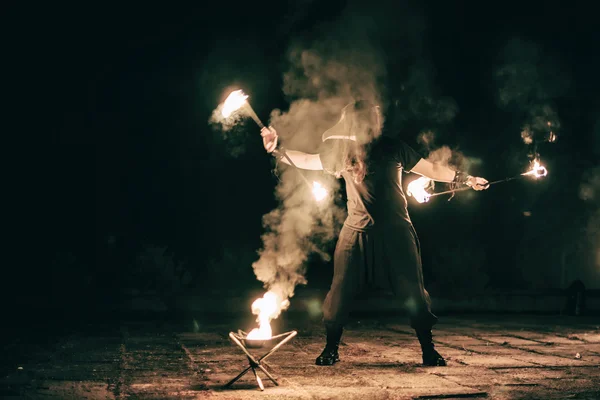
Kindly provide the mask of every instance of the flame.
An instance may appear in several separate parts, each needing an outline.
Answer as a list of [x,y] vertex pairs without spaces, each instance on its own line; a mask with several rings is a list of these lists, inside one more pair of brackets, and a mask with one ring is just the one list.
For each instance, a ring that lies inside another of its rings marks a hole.
[[223,107],[221,112],[224,118],[228,118],[231,114],[240,108],[244,105],[248,96],[241,90],[236,90],[231,93],[227,98],[223,104]]
[[432,182],[429,178],[421,177],[415,180],[414,180],[408,184],[407,189],[407,194],[415,198],[419,203],[423,203],[429,201],[431,194],[426,191],[426,189],[432,186]]
[[535,159],[533,162],[532,168],[528,171],[522,174],[522,175],[533,176],[536,178],[547,176],[548,172],[546,168],[540,164],[538,159]]
[[327,196],[328,192],[319,182],[314,181],[313,183],[313,187],[312,191],[314,196],[317,201],[321,201],[322,200]]
[[269,322],[280,313],[279,312],[289,304],[288,300],[282,301],[278,295],[271,291],[267,292],[263,297],[254,301],[252,305],[252,313],[258,315],[257,321],[260,327],[254,329],[247,334],[247,339],[252,340],[264,340],[272,338],[272,330]]

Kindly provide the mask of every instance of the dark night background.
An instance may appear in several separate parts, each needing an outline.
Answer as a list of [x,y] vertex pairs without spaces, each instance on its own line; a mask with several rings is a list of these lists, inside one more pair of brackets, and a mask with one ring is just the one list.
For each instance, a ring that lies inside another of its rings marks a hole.
[[[232,143],[207,122],[228,87],[237,85],[250,94],[254,109],[265,122],[273,108],[285,110],[290,100],[282,91],[287,49],[296,38],[318,40],[319,26],[336,20],[346,1],[304,1],[291,2],[195,3],[185,6],[79,4],[8,6],[9,32],[5,37],[6,94],[10,94],[6,136],[16,138],[16,149],[4,147],[11,165],[4,193],[16,203],[7,210],[8,234],[15,242],[4,267],[4,293],[16,307],[56,306],[66,310],[78,306],[108,310],[136,290],[172,293],[227,293],[231,289],[261,289],[251,267],[261,246],[262,216],[277,206],[273,160],[263,152],[258,129],[249,120]],[[450,297],[485,291],[561,289],[578,277],[590,288],[600,289],[599,219],[600,189],[600,77],[599,32],[594,5],[575,1],[438,2],[393,6],[381,30],[402,29],[393,22],[419,21],[404,43],[382,31],[378,44],[386,55],[388,72],[385,84],[388,120],[415,148],[420,131],[434,130],[438,144],[446,144],[484,162],[472,164],[470,172],[493,180],[515,175],[528,168],[528,150],[520,135],[536,107],[546,107],[560,126],[556,143],[543,143],[538,149],[550,175],[536,182],[522,180],[495,186],[485,193],[458,194],[450,203],[441,196],[422,206],[410,201],[410,211],[422,244],[426,279],[432,295]],[[332,266],[316,259],[309,264],[308,287],[327,288]],[[438,115],[435,104],[457,104],[449,118]],[[426,108],[412,109],[411,98]],[[498,73],[503,67],[512,73],[508,78]],[[364,2],[375,10],[378,2]],[[243,144],[243,153],[231,153]],[[405,43],[418,43],[418,50]]]

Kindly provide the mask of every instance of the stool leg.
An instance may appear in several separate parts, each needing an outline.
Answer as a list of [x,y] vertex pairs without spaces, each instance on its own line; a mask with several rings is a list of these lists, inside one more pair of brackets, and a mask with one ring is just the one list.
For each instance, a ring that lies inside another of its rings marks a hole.
[[271,381],[277,386],[279,386],[278,382],[277,381],[262,365],[258,364],[257,363],[258,368],[260,368]]
[[259,386],[261,391],[264,391],[264,386],[261,379],[258,375],[253,365],[251,368],[253,372]]
[[246,374],[252,367],[251,366],[247,367],[247,368],[234,378],[225,385],[224,386],[224,387],[228,387],[230,386]]
[[297,333],[296,331],[292,331],[287,337],[275,346],[268,352],[266,354],[259,358],[259,362],[266,359],[282,346],[284,344],[293,338]]
[[252,370],[261,391],[264,391],[264,385],[256,370],[258,367],[276,386],[280,386],[278,382],[261,363],[262,360],[265,366],[269,366],[265,360],[284,344],[293,338],[298,333],[295,331],[291,331],[288,336],[269,351],[257,360],[255,357],[250,354],[242,342],[237,338],[233,332],[230,332],[229,336],[232,340],[246,355],[250,364],[247,368],[225,385],[226,388],[238,380],[250,370]]

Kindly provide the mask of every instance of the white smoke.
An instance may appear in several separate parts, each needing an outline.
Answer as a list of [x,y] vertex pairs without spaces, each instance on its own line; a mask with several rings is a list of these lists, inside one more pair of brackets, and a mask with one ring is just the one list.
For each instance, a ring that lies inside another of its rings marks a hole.
[[[334,206],[332,195],[318,202],[303,180],[298,177],[298,171],[288,166],[282,174],[276,190],[277,196],[281,200],[280,207],[263,216],[263,224],[266,231],[262,237],[263,247],[259,252],[259,259],[252,265],[258,280],[264,283],[264,287],[278,296],[285,308],[290,303],[285,301],[293,296],[297,285],[306,284],[306,262],[311,254],[319,254],[326,262],[331,257],[323,248],[332,241],[344,216],[343,209]],[[336,182],[326,176],[318,176],[317,180],[330,189],[330,194],[336,191]],[[280,310],[270,318],[277,318]]]
[[[518,38],[512,38],[504,47],[500,55],[500,64],[496,71],[495,77],[498,87],[498,102],[505,109],[513,112],[518,119],[522,121],[521,136],[525,144],[530,145],[543,141],[554,142],[561,127],[559,117],[554,107],[554,101],[563,95],[570,86],[570,79],[563,64],[538,44]],[[536,157],[537,153],[530,156]]]
[[[373,28],[373,22],[362,13],[361,9],[352,4],[333,22],[319,28],[319,40],[293,43],[287,53],[288,68],[283,76],[283,92],[290,101],[288,110],[273,110],[269,122],[277,131],[284,148],[314,153],[319,151],[322,134],[339,121],[343,107],[356,100],[367,100],[377,104],[383,103],[380,87],[385,71],[382,55],[369,39],[369,33]],[[322,249],[335,238],[346,214],[345,209],[336,205],[334,199],[340,183],[322,171],[302,171],[310,181],[317,180],[329,190],[330,197],[320,202],[316,202],[310,190],[293,167],[284,166],[276,192],[281,206],[264,216],[263,248],[259,252],[259,258],[253,265],[255,275],[267,290],[274,292],[283,300],[291,298],[297,285],[306,284],[306,262],[311,254],[317,253],[325,260],[329,260],[330,255]]]
[[456,170],[466,171],[467,173],[472,167],[482,163],[481,159],[472,157],[468,157],[461,151],[457,147],[453,148],[447,145],[436,145],[436,136],[434,132],[430,130],[428,131],[421,132],[417,138],[417,142],[421,145],[421,149],[427,160]]
[[[434,72],[430,64],[423,59],[423,33],[425,24],[419,13],[409,9],[399,12],[397,2],[382,2],[375,8],[363,2],[351,1],[334,21],[319,26],[302,36],[318,40],[296,40],[289,48],[286,59],[288,66],[283,76],[283,93],[289,102],[287,110],[273,110],[269,122],[277,131],[284,148],[314,153],[319,151],[322,134],[339,121],[343,107],[356,100],[366,100],[380,106],[384,116],[390,105],[395,103],[404,120],[426,119],[445,124],[454,117],[458,109],[454,100],[439,96],[433,82]],[[267,290],[275,292],[282,300],[291,298],[297,285],[306,284],[306,262],[310,254],[317,253],[327,260],[330,256],[322,251],[323,245],[333,240],[346,214],[345,209],[336,205],[330,197],[325,204],[316,202],[294,168],[285,166],[276,191],[281,206],[264,216],[263,248],[259,252],[259,258],[253,265],[255,275]],[[430,158],[447,165],[470,160],[449,148],[430,149]],[[339,187],[337,181],[323,172],[309,172],[309,181],[316,179],[322,181],[332,195]],[[389,100],[386,86],[402,85],[400,103]]]

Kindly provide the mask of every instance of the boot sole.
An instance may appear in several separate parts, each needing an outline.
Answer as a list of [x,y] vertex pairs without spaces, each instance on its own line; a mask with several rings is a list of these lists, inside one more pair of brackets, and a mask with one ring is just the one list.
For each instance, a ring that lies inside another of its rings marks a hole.
[[447,366],[447,363],[445,362],[441,363],[424,363],[421,365],[428,367],[443,367]]
[[321,362],[317,361],[316,360],[315,365],[322,366],[329,366],[333,365],[341,360],[337,359],[336,360],[325,362]]

